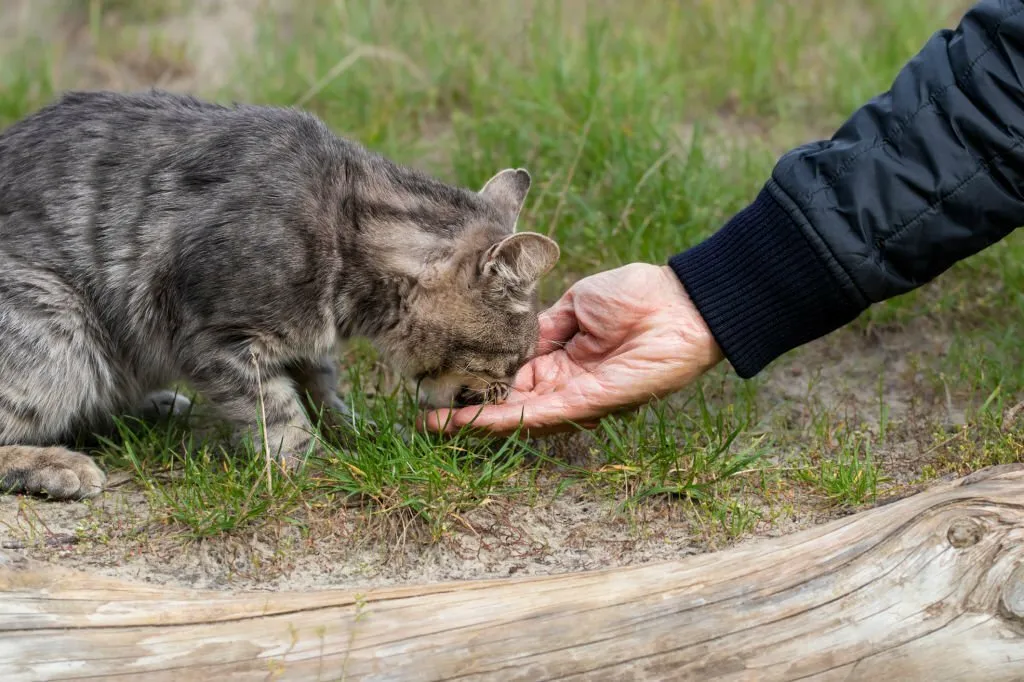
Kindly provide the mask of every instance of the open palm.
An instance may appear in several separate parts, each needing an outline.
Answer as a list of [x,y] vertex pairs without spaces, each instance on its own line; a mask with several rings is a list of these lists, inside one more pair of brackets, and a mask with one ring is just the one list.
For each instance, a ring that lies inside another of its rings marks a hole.
[[536,356],[519,371],[511,396],[502,404],[430,411],[422,421],[427,429],[452,432],[468,425],[497,434],[510,434],[520,427],[532,436],[571,429],[577,426],[592,427],[605,415],[636,407],[682,388],[723,359],[721,351],[675,274],[668,267],[636,263],[585,278],[569,289],[556,304],[540,315],[540,338]]

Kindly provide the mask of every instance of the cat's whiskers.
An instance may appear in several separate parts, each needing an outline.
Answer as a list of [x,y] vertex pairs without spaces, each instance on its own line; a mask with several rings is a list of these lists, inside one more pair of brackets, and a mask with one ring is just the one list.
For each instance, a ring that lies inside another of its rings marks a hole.
[[459,373],[489,384],[495,380],[488,377],[480,374],[471,370],[466,366],[459,370]]

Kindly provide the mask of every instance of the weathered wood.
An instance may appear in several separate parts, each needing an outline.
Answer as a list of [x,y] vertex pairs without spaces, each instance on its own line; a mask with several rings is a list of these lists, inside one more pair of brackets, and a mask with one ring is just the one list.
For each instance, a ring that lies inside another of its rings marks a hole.
[[110,679],[443,679],[536,680],[554,679],[837,680],[1024,680],[1024,472],[1018,468],[995,469],[801,533],[669,563],[561,576],[379,589],[362,595],[349,591],[226,594],[130,584],[50,567],[0,568],[0,680]]

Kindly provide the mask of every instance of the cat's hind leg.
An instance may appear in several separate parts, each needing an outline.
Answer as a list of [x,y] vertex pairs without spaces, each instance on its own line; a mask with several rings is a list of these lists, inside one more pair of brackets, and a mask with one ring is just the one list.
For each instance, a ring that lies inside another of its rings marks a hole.
[[88,456],[55,445],[67,442],[117,408],[123,388],[102,329],[75,292],[52,273],[5,264],[0,276],[0,487],[0,492],[44,493],[61,498],[86,497],[100,492],[105,476]]
[[102,490],[107,477],[90,457],[63,447],[15,446],[0,446],[0,494],[11,493],[25,493],[46,496],[53,499],[83,499],[97,496]]

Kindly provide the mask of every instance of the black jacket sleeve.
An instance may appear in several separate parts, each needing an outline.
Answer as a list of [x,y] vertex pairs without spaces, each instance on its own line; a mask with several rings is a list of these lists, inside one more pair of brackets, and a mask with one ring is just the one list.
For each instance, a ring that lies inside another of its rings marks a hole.
[[955,30],[939,31],[899,73],[890,89],[855,112],[830,140],[804,145],[782,156],[755,201],[704,242],[671,258],[669,264],[680,278],[739,376],[751,378],[779,355],[847,324],[873,303],[900,295],[927,283],[957,262],[1001,240],[1024,221],[1024,1],[992,0],[974,4]]

